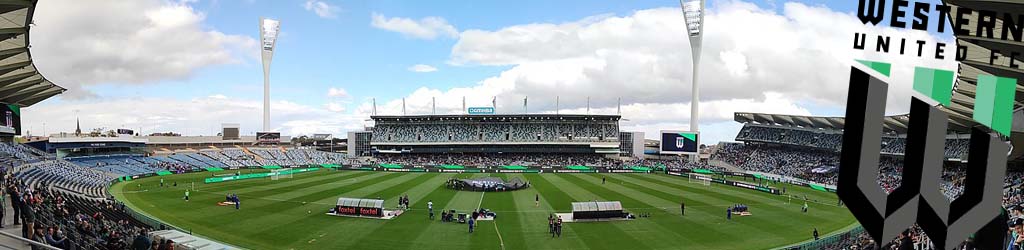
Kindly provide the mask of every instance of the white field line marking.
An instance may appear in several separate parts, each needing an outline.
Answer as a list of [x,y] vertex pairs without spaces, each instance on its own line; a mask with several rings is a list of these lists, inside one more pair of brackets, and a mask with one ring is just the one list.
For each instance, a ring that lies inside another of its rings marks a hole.
[[492,221],[494,225],[496,231],[498,235],[501,249],[503,250],[505,249],[502,237],[500,232],[498,229],[496,221]]

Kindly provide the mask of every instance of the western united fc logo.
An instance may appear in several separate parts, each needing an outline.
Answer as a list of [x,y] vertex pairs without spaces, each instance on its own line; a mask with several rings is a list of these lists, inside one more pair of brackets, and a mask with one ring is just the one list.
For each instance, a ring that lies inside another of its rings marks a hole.
[[[986,126],[976,126],[971,129],[966,175],[963,194],[950,203],[940,189],[943,167],[945,138],[949,119],[948,114],[918,97],[912,97],[901,186],[887,194],[877,184],[883,122],[888,84],[853,66],[851,71],[837,192],[842,200],[872,238],[881,243],[890,242],[916,222],[940,249],[952,249],[973,235],[978,246],[997,246],[1002,244],[1002,237],[985,238],[980,232],[993,232],[992,227],[1006,226],[1005,221],[995,223],[1001,212],[1002,185],[1006,172],[1008,145],[1002,141],[999,134],[1008,134],[1011,110],[1001,104],[1006,97],[1012,100],[1014,91],[1001,91],[1006,85],[1015,86],[1016,80],[991,76],[979,76],[974,120]],[[950,93],[944,86],[933,87],[931,93],[944,93],[947,106]],[[915,74],[915,79],[923,72],[919,69]],[[981,93],[983,88],[992,93]],[[915,90],[919,89],[915,80]]]

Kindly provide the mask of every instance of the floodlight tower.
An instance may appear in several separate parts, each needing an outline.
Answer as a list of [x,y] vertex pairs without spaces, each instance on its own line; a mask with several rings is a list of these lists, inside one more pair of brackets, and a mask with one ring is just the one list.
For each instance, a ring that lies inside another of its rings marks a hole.
[[269,72],[276,41],[280,28],[279,20],[267,19],[260,17],[260,22],[259,26],[260,30],[260,37],[262,46],[261,51],[262,63],[263,67],[264,87],[263,128],[264,132],[270,132],[270,87]]
[[[690,130],[693,132],[698,132],[699,118],[699,98],[698,77],[701,53],[703,22],[705,7],[705,0],[680,0],[691,48],[693,70],[691,105]],[[691,161],[695,162],[698,157],[692,157]]]

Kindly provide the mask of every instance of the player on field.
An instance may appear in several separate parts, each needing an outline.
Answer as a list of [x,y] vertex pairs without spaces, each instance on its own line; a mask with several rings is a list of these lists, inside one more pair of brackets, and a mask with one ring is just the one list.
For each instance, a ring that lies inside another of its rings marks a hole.
[[434,219],[434,215],[432,206],[433,204],[432,200],[428,200],[428,204],[427,202],[429,214],[430,220],[432,220]]

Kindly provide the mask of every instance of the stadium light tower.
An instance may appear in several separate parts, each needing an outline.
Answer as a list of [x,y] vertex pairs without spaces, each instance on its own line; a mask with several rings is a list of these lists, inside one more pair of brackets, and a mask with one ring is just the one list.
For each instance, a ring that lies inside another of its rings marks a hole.
[[264,96],[263,119],[263,132],[270,132],[270,87],[269,74],[271,62],[276,42],[280,28],[279,20],[267,19],[260,17],[260,37],[262,45],[261,54],[263,67],[264,85]]
[[[691,103],[690,132],[698,132],[699,118],[699,97],[698,78],[701,50],[704,20],[705,0],[681,0],[681,5],[690,42],[692,58],[693,71]],[[698,157],[693,157],[690,160],[695,162]]]

